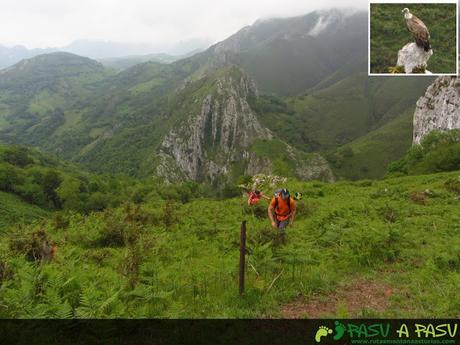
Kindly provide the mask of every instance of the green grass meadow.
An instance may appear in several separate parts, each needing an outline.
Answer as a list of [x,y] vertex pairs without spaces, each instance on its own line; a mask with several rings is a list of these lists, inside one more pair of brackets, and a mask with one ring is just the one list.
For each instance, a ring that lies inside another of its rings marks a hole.
[[[378,181],[340,182],[331,184],[289,180],[286,186],[292,191],[304,192],[304,199],[297,203],[298,217],[293,228],[288,228],[286,244],[279,244],[266,216],[266,201],[249,209],[243,196],[222,200],[198,199],[184,204],[161,200],[155,195],[140,205],[126,204],[118,208],[92,213],[86,216],[75,213],[61,214],[28,226],[14,224],[1,234],[0,259],[3,272],[0,288],[0,318],[146,318],[157,317],[180,318],[221,318],[282,317],[284,306],[302,296],[306,301],[320,297],[327,301],[331,295],[356,281],[365,281],[390,287],[392,292],[386,299],[386,307],[380,310],[364,305],[353,312],[347,309],[345,300],[338,302],[337,309],[321,316],[346,317],[460,317],[458,287],[460,283],[460,215],[458,211],[459,195],[445,182],[458,180],[460,171],[430,175],[402,177]],[[57,257],[51,262],[34,262],[27,258],[28,243],[43,230],[50,241],[58,246]],[[238,294],[239,228],[243,219],[248,221],[246,293],[242,298]],[[307,312],[299,317],[310,317]]]
[[431,43],[433,50],[433,54],[428,63],[427,69],[433,73],[456,73],[456,38],[457,34],[456,25],[456,4],[423,4],[400,3],[396,4],[370,4],[370,69],[371,73],[388,73],[388,68],[396,65],[398,51],[406,44],[415,40],[407,29],[404,17],[401,12],[403,8],[407,7],[412,13],[423,21],[428,28],[431,38]]
[[[304,196],[298,203],[295,224],[287,229],[284,242],[268,221],[266,199],[255,206],[248,207],[246,194],[230,183],[220,191],[216,186],[195,183],[167,184],[156,178],[138,180],[124,176],[102,176],[80,171],[77,166],[58,161],[37,151],[20,147],[0,146],[0,318],[166,318],[389,317],[422,318],[460,316],[458,289],[460,282],[460,130],[432,132],[418,146],[414,146],[398,161],[391,163],[386,177],[381,180],[340,181],[332,183],[265,176],[239,176],[241,183],[257,182],[257,188],[271,196],[275,189],[285,187]],[[410,125],[404,117],[388,123],[389,128],[366,138],[376,149],[367,152],[358,140],[342,154],[345,162],[351,159],[354,165],[363,164],[365,155],[381,155],[378,143],[384,140],[394,140],[390,128]],[[246,288],[243,297],[238,294],[239,232],[242,220],[247,220]],[[254,143],[256,155],[266,149],[278,162],[280,142]],[[362,289],[380,303],[368,305],[353,293]],[[323,305],[323,300],[329,308],[311,310],[311,305]],[[288,167],[284,160],[274,170]],[[350,168],[346,163],[341,168],[348,172]]]

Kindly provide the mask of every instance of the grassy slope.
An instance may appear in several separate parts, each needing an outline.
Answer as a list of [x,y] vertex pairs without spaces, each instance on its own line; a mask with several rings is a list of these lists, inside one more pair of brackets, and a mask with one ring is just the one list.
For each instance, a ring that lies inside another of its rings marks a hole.
[[[20,143],[43,148],[49,148],[49,143],[54,141],[53,135],[74,127],[82,117],[84,106],[95,97],[96,84],[105,78],[110,77],[114,73],[95,61],[68,53],[55,53],[39,56],[21,62],[2,74],[0,80],[0,134],[0,141],[10,143]],[[61,146],[55,153],[60,151],[63,147]]]
[[[372,178],[382,178],[389,163],[402,157],[410,147],[412,143],[411,132],[412,134],[412,112],[406,112],[406,113],[389,122],[376,130],[369,133],[364,136],[341,147],[336,151],[335,155],[338,159],[338,163],[332,165],[335,175],[349,179]],[[348,149],[352,149],[352,155],[341,158]]]
[[428,69],[434,73],[456,73],[456,8],[455,4],[373,4],[371,7],[371,71],[375,73],[388,73],[388,67],[396,65],[398,51],[407,43],[414,40],[406,28],[405,20],[401,12],[403,8],[407,7],[426,24],[430,32],[432,46],[434,53],[428,64]]
[[345,160],[340,158],[344,149],[351,148],[356,154],[352,157],[346,157],[346,161],[336,165],[335,170],[339,177],[354,178],[375,178],[384,176],[386,165],[391,161],[400,158],[409,147],[412,134],[411,118],[417,99],[423,94],[432,79],[408,78],[369,78],[363,74],[356,74],[333,84],[321,90],[317,90],[300,97],[280,98],[263,96],[252,104],[263,124],[294,147],[303,150],[325,150],[333,153],[329,155],[332,163]]
[[0,228],[16,223],[21,222],[28,222],[35,219],[40,218],[46,217],[49,213],[37,206],[29,204],[21,200],[18,196],[0,191]]
[[313,158],[313,156],[305,152],[294,149],[290,149],[286,143],[278,139],[273,139],[269,140],[255,140],[251,147],[251,151],[255,153],[259,157],[268,158],[272,165],[272,173],[277,175],[295,177],[296,175],[296,170],[302,162],[307,162]]
[[[151,62],[138,65],[122,72],[112,78],[108,78],[101,83],[100,96],[85,106],[84,114],[79,124],[53,138],[50,147],[65,147],[63,158],[77,160],[93,170],[108,172],[121,172],[129,174],[144,176],[151,173],[154,165],[152,154],[164,135],[170,128],[172,123],[176,118],[171,112],[184,94],[169,93],[196,67],[187,59],[172,65],[164,65]],[[95,127],[99,133],[99,137],[94,136],[97,132],[91,132]]]
[[[301,149],[331,149],[347,143],[367,134],[406,112],[413,111],[417,99],[423,94],[432,79],[398,78],[368,78],[363,72],[339,81],[324,89],[305,94],[304,96],[281,99],[273,98],[262,98],[252,106],[257,112],[263,124],[291,144]],[[412,136],[408,131],[408,137]]]
[[[57,260],[49,264],[35,265],[26,262],[21,253],[13,254],[8,250],[5,237],[0,243],[0,251],[15,271],[15,277],[0,290],[0,303],[9,307],[1,312],[2,317],[60,316],[87,317],[245,317],[278,316],[280,307],[300,294],[308,299],[314,294],[327,295],[340,285],[359,279],[373,279],[394,289],[386,310],[378,312],[367,306],[352,316],[342,307],[332,316],[401,317],[459,317],[460,309],[457,296],[460,282],[460,218],[458,214],[458,196],[446,191],[443,183],[450,178],[457,178],[460,172],[390,179],[377,182],[363,181],[357,183],[341,182],[333,184],[309,183],[290,181],[287,185],[291,190],[304,192],[304,200],[298,204],[299,217],[294,227],[287,231],[287,245],[275,246],[272,242],[274,233],[267,222],[265,204],[255,209],[255,216],[246,208],[244,199],[237,198],[220,201],[198,200],[182,205],[159,204],[157,197],[136,211],[120,209],[86,217],[71,215],[69,227],[65,231],[55,229],[52,221],[44,227],[59,247]],[[242,219],[248,219],[248,264],[246,294],[240,299],[237,293],[237,276],[239,225]],[[103,244],[101,235],[118,229],[137,234],[128,246],[110,247]],[[421,192],[431,190],[425,204],[414,203],[410,197],[411,192]],[[41,276],[42,293],[33,300],[28,297],[36,292],[34,281]]]
[[[299,17],[284,19],[275,19],[262,21],[254,25],[241,35],[241,46],[237,62],[256,82],[261,92],[279,95],[297,95],[338,73],[343,77],[350,75],[366,52],[366,38],[367,14],[363,12],[358,12],[349,16],[345,16],[333,11],[315,12]],[[318,36],[308,34],[315,26],[322,15],[338,16],[336,25],[326,27]]]

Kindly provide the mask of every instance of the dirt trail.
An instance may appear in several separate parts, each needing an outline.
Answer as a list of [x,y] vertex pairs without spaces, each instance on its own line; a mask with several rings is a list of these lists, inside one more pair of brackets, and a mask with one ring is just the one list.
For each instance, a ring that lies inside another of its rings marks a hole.
[[335,315],[338,309],[344,309],[348,311],[349,317],[359,317],[359,313],[364,309],[379,312],[385,311],[388,306],[388,300],[393,292],[389,286],[368,280],[356,280],[352,284],[342,287],[338,287],[337,291],[328,295],[314,296],[307,301],[304,297],[300,297],[293,301],[283,306],[281,310],[282,317],[287,318],[317,318]]

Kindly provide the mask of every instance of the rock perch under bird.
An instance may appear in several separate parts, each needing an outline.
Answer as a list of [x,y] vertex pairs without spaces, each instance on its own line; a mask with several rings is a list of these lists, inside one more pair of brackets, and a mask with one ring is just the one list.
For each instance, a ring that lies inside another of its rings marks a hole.
[[398,57],[396,65],[404,67],[404,71],[406,74],[411,73],[418,71],[419,73],[422,71],[427,74],[431,74],[431,72],[426,69],[428,61],[433,54],[433,51],[430,49],[427,53],[423,48],[419,47],[416,43],[413,42],[406,44],[403,48],[398,51]]

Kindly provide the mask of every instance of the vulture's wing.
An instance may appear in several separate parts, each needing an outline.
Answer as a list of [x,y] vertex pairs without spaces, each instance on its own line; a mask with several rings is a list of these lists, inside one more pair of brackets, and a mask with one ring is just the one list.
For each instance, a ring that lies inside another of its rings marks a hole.
[[429,44],[430,37],[429,32],[426,26],[420,19],[413,15],[412,18],[408,19],[406,23],[407,23],[408,30],[411,32],[415,39],[416,43],[420,46],[424,47],[424,48],[427,52],[430,48],[430,42]]

